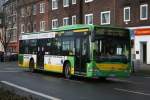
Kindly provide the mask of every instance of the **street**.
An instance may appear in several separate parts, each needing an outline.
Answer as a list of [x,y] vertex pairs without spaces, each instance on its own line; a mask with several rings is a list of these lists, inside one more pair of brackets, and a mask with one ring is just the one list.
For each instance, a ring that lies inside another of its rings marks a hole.
[[150,75],[141,76],[135,75],[130,76],[132,77],[120,79],[114,78],[109,78],[106,80],[86,79],[73,77],[75,78],[71,80],[68,80],[61,76],[62,75],[53,74],[46,72],[47,73],[40,72],[32,73],[24,70],[18,67],[16,62],[11,62],[1,63],[0,61],[0,80],[2,84],[9,86],[19,91],[25,92],[30,95],[32,95],[41,100],[53,100],[51,99],[60,100],[135,100],[149,100],[150,96],[150,85],[149,87],[150,79]]

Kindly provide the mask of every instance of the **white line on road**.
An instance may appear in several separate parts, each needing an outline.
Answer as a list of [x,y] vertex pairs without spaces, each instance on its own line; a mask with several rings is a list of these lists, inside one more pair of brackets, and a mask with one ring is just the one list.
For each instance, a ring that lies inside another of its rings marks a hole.
[[135,82],[127,80],[120,79],[112,78],[107,78],[113,81],[122,82],[133,84],[141,84],[139,82]]
[[146,77],[143,77],[149,79],[150,79],[150,76]]
[[10,71],[0,70],[0,73],[13,73],[22,72],[20,71]]
[[5,68],[3,69],[10,70],[20,70],[20,68],[11,68],[7,67],[9,68]]
[[24,87],[22,87],[18,85],[16,85],[12,83],[5,81],[1,81],[2,83],[16,88],[24,91],[30,93],[43,97],[51,100],[61,100],[61,99],[51,96],[38,92],[32,90]]
[[115,90],[125,92],[136,94],[148,96],[150,96],[150,93],[146,93],[135,91],[123,89],[118,88],[114,88]]

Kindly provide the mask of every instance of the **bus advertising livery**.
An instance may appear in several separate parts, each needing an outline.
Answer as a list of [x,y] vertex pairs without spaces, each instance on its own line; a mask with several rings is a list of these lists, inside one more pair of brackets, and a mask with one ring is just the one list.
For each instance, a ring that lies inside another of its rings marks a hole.
[[22,34],[20,37],[19,43],[20,47],[19,54],[19,66],[23,68],[27,68],[31,71],[38,70],[42,70],[51,72],[55,72],[64,74],[66,78],[69,78],[74,75],[76,76],[80,76],[92,78],[96,78],[103,77],[103,78],[110,77],[127,77],[130,75],[131,71],[131,58],[130,39],[130,35],[129,30],[120,28],[110,27],[104,27],[92,25],[82,25],[78,24],[80,25],[75,25],[63,26],[56,29],[48,32],[26,33]]

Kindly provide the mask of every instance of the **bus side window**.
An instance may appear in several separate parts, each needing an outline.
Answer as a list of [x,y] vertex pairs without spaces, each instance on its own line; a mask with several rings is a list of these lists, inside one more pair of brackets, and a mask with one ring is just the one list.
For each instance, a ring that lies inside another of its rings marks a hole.
[[74,41],[72,40],[65,40],[67,41],[63,41],[62,44],[62,50],[64,55],[73,55]]

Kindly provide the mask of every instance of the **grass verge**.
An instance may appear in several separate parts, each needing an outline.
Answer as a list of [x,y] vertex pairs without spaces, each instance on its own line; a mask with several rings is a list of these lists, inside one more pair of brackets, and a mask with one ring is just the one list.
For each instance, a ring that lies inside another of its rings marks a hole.
[[34,98],[31,96],[24,96],[16,94],[15,91],[6,89],[5,88],[1,86],[1,83],[0,86],[0,100],[38,100]]

